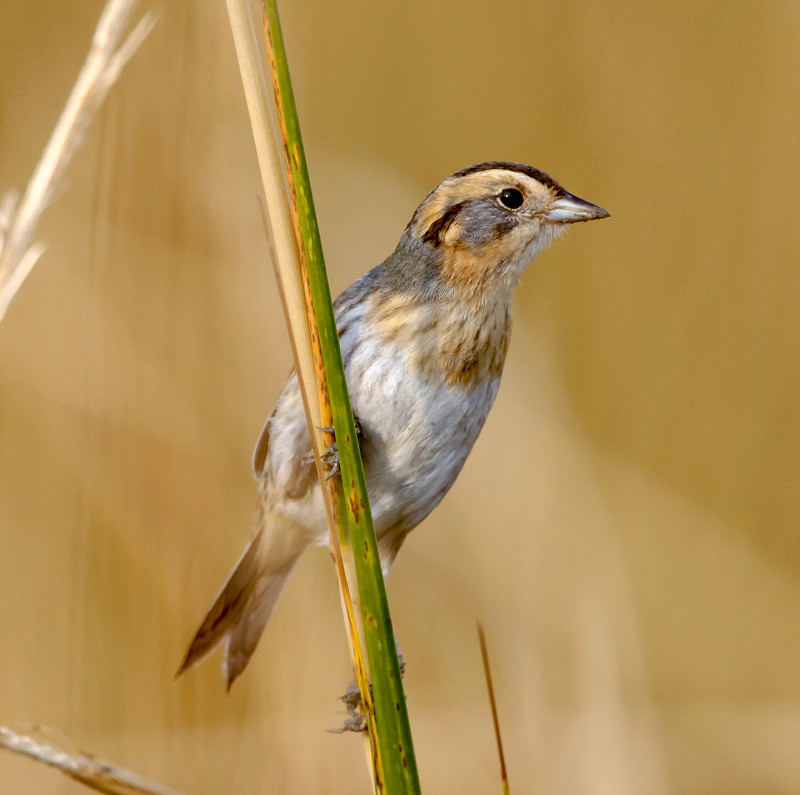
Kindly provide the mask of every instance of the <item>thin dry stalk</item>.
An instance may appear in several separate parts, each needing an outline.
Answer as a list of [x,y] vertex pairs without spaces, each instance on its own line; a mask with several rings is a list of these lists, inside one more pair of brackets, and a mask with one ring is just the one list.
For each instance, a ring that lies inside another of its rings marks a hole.
[[67,747],[68,742],[49,736],[56,734],[48,730],[46,739],[40,739],[29,733],[19,733],[7,727],[0,726],[0,747],[35,760],[57,769],[77,781],[97,791],[111,795],[181,795],[176,791],[147,780],[132,772],[80,750]]
[[477,627],[483,663],[491,709],[500,765],[502,786],[504,795],[509,795],[510,791],[504,755],[498,714],[491,673],[487,646],[484,631],[480,621],[477,621]]
[[155,17],[150,11],[143,17],[124,41],[120,42],[139,0],[109,0],[100,18],[84,65],[20,202],[15,191],[8,191],[0,201],[0,322],[5,315],[11,302],[44,250],[43,244],[33,242],[33,237],[41,216],[55,195],[63,175],[74,153],[82,142],[85,132],[109,90],[119,76],[123,68],[155,24]]
[[[249,7],[247,0],[227,0],[227,6],[264,189],[267,225],[274,253],[273,259],[285,308],[296,366],[319,473],[321,473],[319,454],[327,448],[326,439],[320,428],[321,411],[317,392],[311,338],[306,311],[305,292],[300,274],[299,257],[287,195],[283,163],[270,124],[273,113],[267,103],[268,95]],[[334,516],[330,505],[325,503],[330,517]]]

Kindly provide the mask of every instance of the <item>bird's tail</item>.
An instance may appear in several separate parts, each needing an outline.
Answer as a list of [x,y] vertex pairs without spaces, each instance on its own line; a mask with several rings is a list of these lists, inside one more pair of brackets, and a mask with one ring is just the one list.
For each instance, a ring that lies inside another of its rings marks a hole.
[[306,544],[300,546],[288,544],[287,533],[276,538],[275,530],[287,529],[273,527],[266,531],[262,527],[254,534],[247,547],[195,634],[176,675],[181,675],[185,670],[201,660],[224,640],[226,645],[224,669],[228,689],[246,667],[271,616],[293,567]]

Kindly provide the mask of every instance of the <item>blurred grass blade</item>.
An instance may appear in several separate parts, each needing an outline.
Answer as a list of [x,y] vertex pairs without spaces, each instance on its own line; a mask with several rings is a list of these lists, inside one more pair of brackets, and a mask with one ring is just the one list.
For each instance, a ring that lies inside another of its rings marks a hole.
[[502,786],[504,795],[509,795],[510,791],[503,749],[498,715],[491,673],[487,646],[484,631],[480,621],[477,621],[477,627],[484,669],[491,708],[500,765]]
[[277,8],[276,0],[265,0],[269,46],[280,117],[286,138],[287,154],[293,176],[299,224],[301,229],[331,402],[341,472],[342,493],[339,502],[340,517],[346,514],[349,535],[345,529],[340,538],[359,551],[354,557],[373,692],[377,729],[377,743],[383,770],[385,791],[389,793],[416,792],[420,789],[400,669],[361,460],[345,377],[318,228]]
[[95,114],[126,63],[146,37],[155,23],[155,16],[149,11],[123,41],[123,36],[139,0],[108,0],[96,27],[87,57],[20,202],[14,192],[7,192],[0,201],[0,322],[6,313],[11,302],[43,252],[44,246],[32,241],[40,218],[58,189],[62,177]]
[[108,795],[181,795],[176,791],[145,779],[134,773],[71,746],[51,730],[21,733],[0,725],[0,747],[43,763],[59,770],[68,776],[90,788]]

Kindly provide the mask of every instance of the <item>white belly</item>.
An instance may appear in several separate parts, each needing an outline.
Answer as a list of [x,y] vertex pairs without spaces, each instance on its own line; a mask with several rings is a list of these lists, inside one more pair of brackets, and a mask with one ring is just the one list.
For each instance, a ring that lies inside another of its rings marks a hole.
[[483,425],[497,392],[499,378],[468,389],[445,384],[434,385],[420,376],[409,374],[403,364],[402,352],[381,347],[379,356],[372,342],[363,340],[348,360],[347,375],[353,410],[361,423],[364,434],[362,449],[373,516],[378,536],[390,529],[408,531],[418,524],[439,502],[455,481]]
[[[391,532],[401,536],[421,522],[452,486],[476,440],[498,391],[499,377],[466,388],[442,383],[432,384],[430,379],[407,371],[402,350],[362,333],[363,328],[354,323],[341,338],[352,408],[363,429],[361,447],[375,529],[379,537]],[[319,485],[297,491],[298,461],[307,461],[311,451],[300,394],[294,376],[277,403],[270,429],[267,461],[269,501],[273,512],[281,514],[299,528],[304,528],[309,538],[326,543],[328,531]],[[313,467],[307,464],[304,470],[311,477]]]

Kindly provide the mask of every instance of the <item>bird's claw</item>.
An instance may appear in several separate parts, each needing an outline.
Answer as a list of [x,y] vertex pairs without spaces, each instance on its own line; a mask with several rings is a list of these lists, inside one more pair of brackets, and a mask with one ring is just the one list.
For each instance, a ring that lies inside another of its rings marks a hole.
[[[348,715],[341,727],[334,729],[329,729],[329,733],[362,732],[366,731],[366,717],[364,713],[361,693],[359,688],[355,681],[351,681],[345,694],[339,698],[345,705]],[[370,691],[372,686],[370,682]]]
[[325,476],[326,481],[340,473],[340,467],[337,443],[335,441],[322,453],[321,457],[322,463],[328,468],[328,472]]
[[[328,471],[325,477],[326,481],[338,474],[340,469],[337,444],[334,441],[320,456],[322,464]],[[314,456],[312,452],[302,458],[302,465],[309,466],[314,464]]]
[[[329,733],[362,732],[366,731],[367,725],[361,691],[354,679],[349,685],[345,693],[339,698],[345,705],[348,715],[342,726],[337,729],[329,729]],[[401,677],[405,674],[406,665],[398,646],[397,648]],[[369,685],[370,695],[372,695],[372,684],[370,680]]]
[[[322,463],[328,471],[325,477],[326,482],[340,473],[340,466],[337,442],[334,440],[320,456]],[[361,425],[357,417],[354,417],[354,422],[357,438],[360,446],[362,436],[362,430]],[[307,455],[302,459],[304,464],[309,465],[314,463],[314,458],[313,453]],[[333,426],[329,427],[317,426],[319,430],[325,433],[334,434],[335,430]]]

